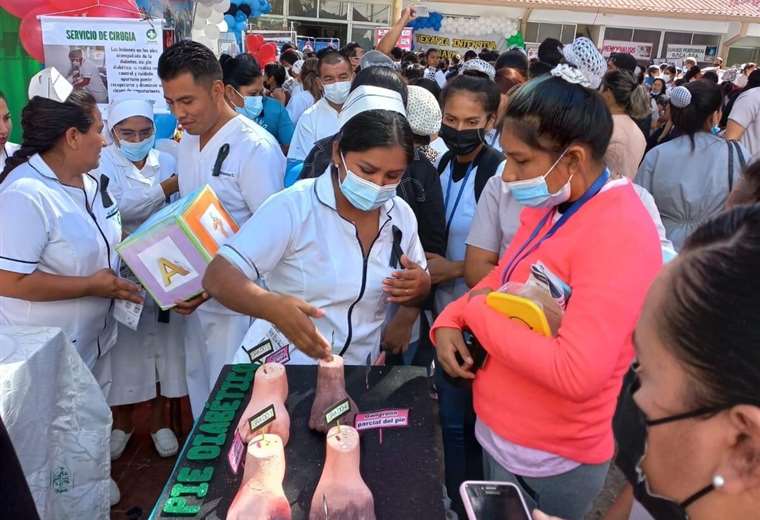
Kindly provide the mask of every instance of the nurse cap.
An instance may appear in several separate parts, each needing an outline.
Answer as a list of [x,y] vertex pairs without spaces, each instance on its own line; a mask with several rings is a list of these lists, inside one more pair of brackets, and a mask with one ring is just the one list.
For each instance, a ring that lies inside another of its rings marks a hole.
[[147,100],[135,99],[127,96],[123,96],[112,101],[109,107],[107,123],[109,131],[119,123],[130,117],[137,116],[142,116],[154,122],[153,104]]
[[439,133],[442,119],[442,115],[439,104],[433,94],[425,88],[419,86],[411,85],[408,88],[407,118],[413,134],[420,136],[429,136]]
[[476,71],[486,75],[491,81],[495,81],[495,68],[489,63],[484,60],[478,58],[467,61],[463,64],[460,70],[460,75],[467,71]]
[[565,45],[562,49],[563,56],[567,62],[577,68],[585,77],[590,85],[590,88],[598,89],[604,75],[607,71],[607,62],[591,40],[585,37],[578,37],[569,45]]
[[298,59],[300,60],[295,61],[292,66],[291,69],[294,74],[300,74],[303,66],[304,64],[304,60],[302,59]]
[[51,66],[42,70],[31,78],[28,88],[28,96],[30,100],[34,97],[37,96],[63,103],[67,100],[74,88],[71,84],[56,68]]
[[389,89],[367,85],[363,85],[358,87],[350,93],[338,116],[338,123],[339,129],[342,129],[352,118],[361,113],[374,110],[384,110],[393,111],[406,116],[406,112],[401,95],[397,92]]

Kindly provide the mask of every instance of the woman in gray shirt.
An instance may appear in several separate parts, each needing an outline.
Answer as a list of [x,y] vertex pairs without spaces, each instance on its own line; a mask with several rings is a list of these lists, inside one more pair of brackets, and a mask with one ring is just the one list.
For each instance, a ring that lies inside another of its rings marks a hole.
[[720,116],[721,94],[716,84],[704,80],[697,80],[671,90],[671,111],[674,124],[684,135],[654,148],[647,153],[634,181],[650,192],[654,198],[669,238],[677,250],[681,248],[687,236],[704,221],[720,212],[724,207],[728,195],[741,174],[747,154],[746,149],[739,143],[728,141],[711,132]]

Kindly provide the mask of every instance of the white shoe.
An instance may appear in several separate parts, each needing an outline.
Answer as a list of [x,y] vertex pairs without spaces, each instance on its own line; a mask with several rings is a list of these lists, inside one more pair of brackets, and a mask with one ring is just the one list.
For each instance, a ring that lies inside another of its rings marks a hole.
[[165,458],[175,455],[178,451],[178,441],[173,431],[168,428],[163,428],[152,434],[151,435],[155,447],[160,457]]
[[110,482],[110,506],[112,507],[117,504],[118,504],[121,498],[119,489],[115,481],[111,477]]
[[118,459],[123,453],[129,440],[134,432],[127,433],[119,429],[115,429],[111,431],[110,445],[111,461]]

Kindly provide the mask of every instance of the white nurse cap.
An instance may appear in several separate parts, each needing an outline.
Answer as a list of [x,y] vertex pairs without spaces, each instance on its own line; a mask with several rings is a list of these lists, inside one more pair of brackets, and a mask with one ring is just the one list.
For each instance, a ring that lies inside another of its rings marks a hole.
[[352,118],[361,113],[373,110],[387,110],[396,112],[406,117],[406,112],[401,95],[397,92],[389,89],[367,85],[363,85],[358,87],[350,93],[338,116],[338,123],[339,129],[342,129]]
[[154,117],[153,104],[146,100],[130,98],[131,97],[123,97],[112,101],[109,107],[107,123],[108,129],[111,130],[119,123],[130,117],[137,116],[142,116],[154,122]]
[[41,97],[62,103],[66,101],[74,88],[71,84],[56,68],[51,66],[42,70],[31,78],[28,89],[28,96],[30,100],[36,96]]

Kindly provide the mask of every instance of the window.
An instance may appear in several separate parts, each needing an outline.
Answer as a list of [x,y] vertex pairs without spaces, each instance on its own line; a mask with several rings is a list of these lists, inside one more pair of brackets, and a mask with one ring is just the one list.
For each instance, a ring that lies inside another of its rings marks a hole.
[[353,9],[353,20],[356,22],[370,22],[384,24],[389,24],[390,5],[386,4],[370,4],[352,3]]
[[265,30],[281,30],[287,27],[284,18],[276,17],[271,17],[263,16],[251,20],[256,29]]
[[297,17],[311,17],[313,18],[317,16],[317,0],[289,0],[289,15]]
[[719,35],[699,34],[693,34],[692,40],[692,44],[695,45],[716,46],[720,46],[721,37]]
[[335,0],[320,0],[319,7],[319,18],[337,19],[346,20],[348,13],[348,3]]
[[638,41],[633,38],[634,29],[606,27],[604,33],[604,40],[623,41]]
[[352,30],[350,42],[351,41],[358,43],[361,47],[365,49],[369,49],[373,48],[375,44],[374,39],[374,27],[358,27],[354,26]]
[[758,50],[754,48],[748,48],[730,47],[726,63],[727,66],[739,65],[750,62],[758,62]]
[[661,31],[646,30],[634,29],[632,42],[648,43],[652,44],[652,53],[651,57],[654,58],[656,57],[659,47],[661,35]]
[[282,15],[283,13],[284,0],[270,0],[271,9],[270,15]]
[[528,42],[542,42],[548,38],[553,38],[559,40],[563,43],[567,44],[572,42],[575,38],[576,30],[576,25],[566,25],[546,23],[541,23],[527,22],[525,40]]

